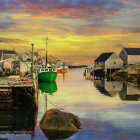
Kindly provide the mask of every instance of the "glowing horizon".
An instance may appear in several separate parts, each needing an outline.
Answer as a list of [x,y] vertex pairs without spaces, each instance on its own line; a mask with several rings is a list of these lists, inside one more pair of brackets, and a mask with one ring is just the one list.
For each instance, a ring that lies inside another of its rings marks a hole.
[[119,53],[122,47],[133,47],[140,48],[140,24],[140,4],[139,0],[112,0],[110,3],[110,0],[88,0],[84,1],[80,0],[70,0],[72,1],[61,0],[0,0],[0,33],[0,49],[14,49],[18,52],[23,52],[32,49],[30,44],[34,43],[35,51],[41,49],[45,49],[46,44],[46,37],[49,37],[48,44],[48,54],[63,60],[84,63],[92,63],[95,58],[101,53],[106,52],[114,52]]

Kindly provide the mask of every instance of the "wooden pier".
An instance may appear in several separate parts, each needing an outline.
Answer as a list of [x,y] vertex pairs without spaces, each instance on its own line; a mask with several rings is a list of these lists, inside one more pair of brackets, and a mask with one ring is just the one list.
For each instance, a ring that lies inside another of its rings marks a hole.
[[[8,104],[10,105],[11,104],[11,108],[14,103],[14,99],[11,98],[13,98],[17,95],[18,96],[20,96],[20,98],[26,98],[30,100],[35,106],[37,109],[38,107],[38,78],[37,73],[32,73],[34,74],[30,76],[32,77],[25,77],[13,76],[0,78],[0,109],[10,109],[10,106],[9,107]],[[17,99],[16,102],[18,102]]]
[[32,66],[30,70],[31,70],[31,74],[27,75],[23,77],[22,77],[19,75],[12,76],[6,77],[0,77],[0,101],[1,99],[0,105],[0,109],[10,109],[15,108],[15,105],[23,103],[26,104],[33,103],[31,104],[35,105],[35,108],[38,108],[38,74],[36,70],[34,68],[34,44],[30,44],[32,45]]

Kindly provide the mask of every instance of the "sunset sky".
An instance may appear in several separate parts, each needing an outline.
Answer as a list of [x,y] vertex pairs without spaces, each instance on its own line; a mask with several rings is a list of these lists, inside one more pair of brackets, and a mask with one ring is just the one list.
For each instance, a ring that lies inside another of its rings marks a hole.
[[44,52],[39,49],[45,49],[46,37],[49,37],[48,44],[48,51],[49,55],[53,55],[57,58],[67,61],[86,63],[92,63],[95,58],[102,52],[110,52],[114,51],[118,54],[122,47],[140,47],[140,0],[0,0],[0,49],[15,49],[19,52],[22,52],[31,50],[31,43],[34,43],[35,47],[35,51]]

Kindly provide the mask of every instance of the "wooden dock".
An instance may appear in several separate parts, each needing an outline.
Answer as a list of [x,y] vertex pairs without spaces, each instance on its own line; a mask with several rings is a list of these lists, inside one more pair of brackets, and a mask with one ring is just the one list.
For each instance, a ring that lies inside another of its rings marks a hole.
[[[35,105],[36,108],[38,108],[38,78],[37,73],[34,73],[29,77],[12,76],[8,77],[1,77],[0,80],[0,98],[2,102],[0,104],[0,109],[5,108],[7,108],[7,103],[11,104],[11,97],[13,97],[17,94],[20,94],[17,96],[23,96],[23,98],[30,98],[31,102]],[[10,109],[9,105],[8,108],[8,109]],[[9,101],[7,100],[10,99]],[[13,102],[12,104],[14,104]],[[14,100],[13,101],[14,103]]]

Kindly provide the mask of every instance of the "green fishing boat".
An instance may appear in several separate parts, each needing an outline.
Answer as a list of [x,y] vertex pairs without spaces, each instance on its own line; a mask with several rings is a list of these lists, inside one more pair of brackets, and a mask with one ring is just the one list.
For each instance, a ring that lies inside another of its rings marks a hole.
[[43,92],[51,94],[57,91],[57,86],[56,82],[46,83],[48,82],[39,82],[39,89]]
[[38,75],[38,79],[39,81],[48,82],[54,82],[55,81],[57,77],[57,73],[55,69],[53,68],[41,68],[39,71]]
[[47,37],[46,44],[46,66],[39,69],[38,75],[38,79],[39,81],[48,82],[54,82],[55,81],[57,77],[57,73],[56,69],[51,67],[47,67],[48,63],[47,65],[48,60],[47,55],[47,49],[48,39]]

